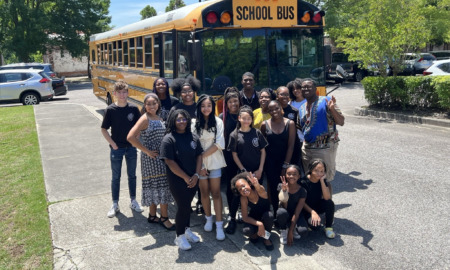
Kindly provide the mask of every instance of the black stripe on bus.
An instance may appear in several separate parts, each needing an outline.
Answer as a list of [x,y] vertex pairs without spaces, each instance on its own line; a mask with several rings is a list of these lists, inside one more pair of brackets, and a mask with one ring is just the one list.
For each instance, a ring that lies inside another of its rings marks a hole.
[[[144,93],[153,93],[153,90],[129,84],[129,89],[131,89]],[[103,77],[98,77],[98,79],[109,83],[114,84],[116,81]],[[104,90],[106,90],[105,88]]]
[[129,70],[125,70],[120,68],[112,67],[101,66],[97,66],[96,68],[106,70],[113,71],[124,72],[136,74],[148,75],[157,76],[159,77],[159,72],[155,72],[153,71],[149,72],[145,72],[141,70],[132,70],[134,69]]
[[138,105],[143,106],[144,104],[144,103],[133,98],[128,97],[127,99],[133,103],[137,104]]

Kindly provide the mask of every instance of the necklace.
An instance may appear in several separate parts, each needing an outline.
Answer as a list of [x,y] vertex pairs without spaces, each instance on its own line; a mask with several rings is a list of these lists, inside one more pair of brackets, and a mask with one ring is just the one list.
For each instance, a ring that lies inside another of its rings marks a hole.
[[246,99],[249,104],[252,104],[253,100],[255,96],[255,93],[253,92],[250,102],[248,99],[246,95],[244,94],[246,93],[243,93],[243,97]]

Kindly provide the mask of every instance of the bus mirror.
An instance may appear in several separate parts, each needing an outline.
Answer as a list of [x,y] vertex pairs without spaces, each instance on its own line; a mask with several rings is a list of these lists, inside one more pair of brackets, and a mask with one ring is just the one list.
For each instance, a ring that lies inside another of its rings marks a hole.
[[189,58],[188,56],[189,62],[189,66],[190,66],[192,70],[198,70],[199,68],[199,66],[198,66],[201,62],[201,45],[200,40],[188,40],[188,48]]

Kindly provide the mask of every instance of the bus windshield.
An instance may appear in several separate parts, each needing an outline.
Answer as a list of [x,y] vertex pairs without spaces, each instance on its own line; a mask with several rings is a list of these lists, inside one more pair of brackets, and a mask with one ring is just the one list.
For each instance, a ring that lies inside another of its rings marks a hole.
[[217,89],[213,82],[218,78],[228,77],[232,84],[240,88],[242,74],[250,70],[255,76],[255,89],[269,87],[275,89],[282,85],[286,85],[290,81],[296,78],[312,77],[320,84],[325,84],[323,69],[323,31],[319,29],[232,29],[230,30],[211,30],[198,33],[197,38],[201,40],[203,64],[200,68],[198,78],[202,81],[203,91],[212,94],[223,94],[223,89]]

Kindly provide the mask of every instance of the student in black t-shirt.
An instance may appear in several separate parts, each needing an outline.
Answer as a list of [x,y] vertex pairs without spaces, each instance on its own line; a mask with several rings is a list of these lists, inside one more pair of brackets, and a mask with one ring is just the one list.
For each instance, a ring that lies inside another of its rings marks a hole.
[[[239,206],[239,198],[232,193],[231,188],[231,179],[236,175],[238,168],[233,159],[232,152],[225,148],[223,152],[227,166],[223,168],[223,175],[222,180],[225,181],[227,189],[226,194],[229,211],[228,217],[229,221],[225,230],[226,234],[234,234],[237,225],[236,222],[236,216]],[[229,87],[225,90],[224,95],[223,111],[218,117],[223,120],[225,144],[228,147],[230,135],[235,129],[238,121],[238,114],[240,105],[239,100],[239,90],[235,87]]]
[[177,236],[174,243],[182,250],[187,250],[191,248],[190,242],[200,242],[199,237],[192,232],[190,228],[190,205],[198,186],[199,173],[202,166],[202,155],[203,150],[197,134],[191,132],[191,119],[188,112],[184,110],[175,110],[169,117],[167,123],[167,130],[161,144],[160,153],[160,157],[163,158],[167,167],[167,172],[169,187],[177,205],[177,211],[175,220],[176,232]]
[[168,117],[168,115],[172,107],[179,103],[179,99],[175,97],[170,95],[169,90],[169,85],[166,79],[161,77],[154,81],[153,88],[153,92],[157,95],[161,102],[161,110],[159,116],[164,120],[162,121],[166,121]]
[[244,222],[243,233],[249,237],[250,242],[257,243],[261,236],[264,240],[264,245],[267,250],[273,250],[274,247],[270,239],[271,231],[273,224],[274,218],[273,214],[270,210],[270,204],[268,199],[268,195],[263,186],[259,183],[258,179],[248,172],[244,172],[235,176],[232,180],[231,185],[234,193],[240,196],[240,200],[242,212],[242,217]]
[[331,195],[326,178],[326,165],[322,159],[314,159],[309,163],[307,176],[301,179],[301,184],[307,191],[307,198],[302,212],[311,227],[318,228],[321,224],[321,219],[319,214],[325,213],[325,233],[327,238],[334,238],[335,234],[332,227],[334,216],[335,207],[334,203],[331,199]]
[[[129,192],[131,200],[130,208],[137,212],[142,212],[143,210],[136,200],[136,177],[137,155],[136,148],[131,145],[127,140],[127,136],[129,132],[136,123],[140,117],[139,109],[135,106],[127,102],[128,92],[128,84],[120,79],[114,86],[114,96],[117,101],[107,107],[101,127],[102,134],[109,144],[110,148],[110,157],[112,173],[112,182],[111,184],[113,204],[108,212],[107,216],[111,218],[115,216],[120,210],[118,205],[120,188],[120,180],[123,157],[125,157],[127,168]],[[107,130],[111,128],[111,135]]]
[[182,109],[187,111],[192,119],[196,117],[196,111],[195,92],[200,91],[200,81],[193,77],[187,78],[178,78],[173,81],[171,86],[174,93],[179,94],[181,98],[181,102],[173,106],[169,114],[178,109]]
[[259,181],[262,182],[262,176],[266,154],[265,148],[268,144],[265,138],[260,131],[252,127],[253,119],[253,110],[248,106],[245,105],[239,109],[238,122],[235,130],[231,133],[228,148],[228,150],[232,152],[233,159],[241,172],[252,172]]
[[307,232],[307,225],[305,220],[301,213],[304,206],[307,195],[307,191],[302,186],[297,183],[300,178],[300,168],[296,165],[288,165],[285,176],[281,176],[281,183],[279,187],[279,192],[280,206],[277,211],[277,219],[280,229],[280,241],[282,244],[291,246],[293,243],[293,239],[300,239],[300,234]]
[[254,74],[250,72],[245,72],[242,76],[242,83],[243,87],[241,91],[239,92],[240,98],[240,102],[241,106],[247,105],[251,107],[253,111],[260,107],[258,96],[258,94],[254,87],[255,83],[254,76]]

